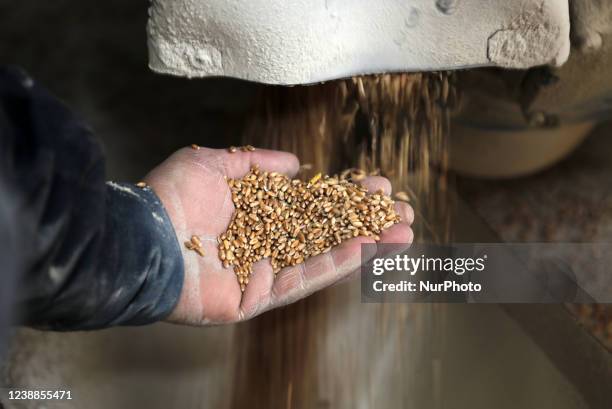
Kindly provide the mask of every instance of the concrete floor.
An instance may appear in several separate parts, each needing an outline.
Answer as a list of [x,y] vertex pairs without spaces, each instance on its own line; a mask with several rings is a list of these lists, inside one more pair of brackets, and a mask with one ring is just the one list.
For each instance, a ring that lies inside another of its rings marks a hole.
[[[53,2],[0,0],[0,61],[18,63],[87,118],[106,145],[109,178],[134,182],[178,147],[193,143],[219,147],[236,141],[244,117],[259,86],[231,80],[191,81],[154,75],[147,70],[145,25],[147,1],[108,0],[104,2],[57,0]],[[391,340],[369,334],[368,325],[376,325],[375,316],[367,316],[367,308],[358,302],[355,285],[338,289],[337,306],[318,336],[328,340],[319,357],[323,364],[320,379],[321,400],[331,407],[424,408],[586,408],[586,403],[534,342],[498,306],[455,305],[423,310],[405,323],[404,345],[394,345]],[[144,328],[123,328],[87,333],[56,334],[22,329],[17,331],[7,381],[16,386],[53,386],[73,389],[76,400],[56,407],[101,408],[229,407],[233,388],[233,327],[197,329],[160,324]],[[392,361],[405,361],[400,374],[380,363],[378,351],[386,351]],[[371,391],[363,398],[338,393],[343,382]],[[350,376],[338,372],[346,359],[362,359]],[[54,405],[4,404],[9,408],[33,407],[50,408]],[[356,358],[346,347],[365,352]],[[372,379],[371,369],[377,367],[380,374]],[[340,345],[334,335],[347,341]]]

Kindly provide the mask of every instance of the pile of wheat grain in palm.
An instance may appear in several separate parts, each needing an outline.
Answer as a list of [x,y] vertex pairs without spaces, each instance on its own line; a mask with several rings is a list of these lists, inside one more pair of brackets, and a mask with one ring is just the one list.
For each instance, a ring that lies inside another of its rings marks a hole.
[[376,241],[380,240],[380,233],[400,221],[399,215],[395,212],[393,200],[381,191],[368,195],[365,188],[339,178],[317,175],[307,181],[292,179],[279,173],[261,171],[256,166],[241,179],[229,179],[228,183],[236,209],[228,228],[218,239],[220,257],[225,267],[233,266],[243,292],[249,282],[253,264],[265,258],[270,258],[274,274],[285,267],[300,264],[310,257],[325,253],[344,241],[357,236],[371,237]]

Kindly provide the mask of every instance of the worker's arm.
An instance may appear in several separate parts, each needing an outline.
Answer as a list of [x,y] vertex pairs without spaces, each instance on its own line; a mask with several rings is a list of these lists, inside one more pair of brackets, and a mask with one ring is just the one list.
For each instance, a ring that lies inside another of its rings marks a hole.
[[[3,69],[0,73],[0,154],[0,190],[11,192],[0,199],[0,203],[18,210],[0,228],[14,232],[12,257],[19,266],[1,270],[10,277],[21,272],[17,295],[23,322],[36,327],[64,330],[100,328],[109,326],[146,324],[165,318],[173,322],[199,325],[239,321],[301,298],[347,277],[360,266],[360,243],[374,241],[369,238],[355,238],[300,265],[284,269],[275,277],[268,259],[255,264],[249,285],[243,293],[233,271],[222,267],[217,250],[217,237],[225,231],[235,209],[225,177],[240,178],[254,165],[266,170],[292,175],[300,168],[297,158],[289,153],[265,150],[230,153],[224,150],[186,148],[177,152],[147,176],[148,188],[105,182],[104,161],[99,147],[83,124],[63,106],[18,71]],[[406,203],[395,206],[404,221],[381,234],[381,242],[411,242],[412,211]],[[390,191],[389,181],[379,176],[365,180],[368,189]],[[203,242],[203,255],[178,244],[187,240],[197,234]]]
[[40,328],[60,330],[89,329],[118,325],[146,324],[165,318],[176,305],[183,282],[183,261],[172,225],[158,197],[149,189],[141,189],[131,185],[106,182],[103,154],[87,126],[31,79],[16,68],[0,68],[0,233],[4,244],[0,261],[1,287],[17,279],[17,290],[10,294],[18,322]]

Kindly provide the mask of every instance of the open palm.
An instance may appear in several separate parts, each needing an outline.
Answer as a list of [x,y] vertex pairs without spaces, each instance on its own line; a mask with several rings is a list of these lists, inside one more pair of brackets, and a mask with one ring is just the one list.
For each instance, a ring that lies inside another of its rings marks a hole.
[[[253,317],[267,310],[296,301],[345,278],[358,269],[361,263],[360,244],[374,242],[371,238],[359,237],[346,241],[330,252],[308,259],[305,263],[281,270],[275,277],[268,259],[262,260],[254,265],[253,272],[246,290],[242,292],[232,268],[224,268],[218,256],[217,239],[227,228],[234,212],[234,207],[226,178],[241,178],[256,164],[264,171],[273,171],[293,176],[299,171],[299,161],[294,155],[284,152],[258,149],[252,152],[231,152],[206,148],[194,149],[186,148],[178,151],[150,173],[145,180],[154,190],[164,205],[175,229],[179,242],[188,241],[192,235],[200,236],[204,257],[182,246],[185,269],[185,278],[179,302],[169,318],[172,322],[199,325],[236,322]],[[396,208],[403,221],[381,234],[381,242],[404,243],[412,241],[412,232],[410,228],[413,218],[412,209],[405,203],[397,203]],[[382,189],[390,194],[390,183],[382,177],[370,177],[361,183],[371,191]]]

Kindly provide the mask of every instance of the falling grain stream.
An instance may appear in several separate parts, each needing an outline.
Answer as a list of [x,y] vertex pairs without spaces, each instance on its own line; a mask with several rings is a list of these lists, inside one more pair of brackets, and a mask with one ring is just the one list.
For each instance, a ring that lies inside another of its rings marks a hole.
[[[288,307],[268,313],[239,327],[236,336],[238,354],[233,404],[234,408],[302,408],[411,407],[421,400],[435,402],[439,366],[436,357],[444,316],[443,307],[429,304],[361,304],[358,281],[333,287]],[[285,150],[297,154],[302,163],[312,164],[312,169],[303,171],[304,178],[318,172],[334,174],[348,168],[360,168],[371,174],[379,174],[390,179],[395,192],[406,192],[416,213],[414,229],[416,240],[443,242],[450,238],[446,196],[448,151],[447,142],[448,116],[457,99],[452,75],[447,73],[414,73],[362,77],[309,86],[264,88],[244,134],[244,142],[257,146]]]

